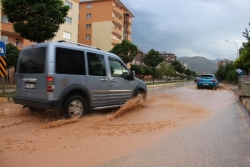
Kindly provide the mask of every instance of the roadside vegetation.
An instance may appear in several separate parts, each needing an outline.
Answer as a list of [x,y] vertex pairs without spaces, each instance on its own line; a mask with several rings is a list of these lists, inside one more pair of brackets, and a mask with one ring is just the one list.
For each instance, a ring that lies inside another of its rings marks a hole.
[[1,92],[0,95],[0,97],[12,97],[10,98],[14,97],[15,93],[16,92],[4,92],[6,93]]
[[[131,64],[130,66],[130,70],[134,71],[137,78],[138,78],[148,83],[152,82],[153,85],[156,80],[156,84],[159,84],[159,82],[173,82],[183,80],[192,80],[197,76],[198,76],[195,71],[190,70],[182,65],[178,60],[176,60],[170,63],[166,63],[164,60],[164,57],[160,56],[160,55],[159,51],[152,49],[149,52],[143,56],[143,63],[139,65],[135,64]],[[123,62],[127,64],[132,62],[135,58],[139,51],[138,47],[134,44],[127,40],[123,40],[121,44],[116,44],[110,52],[115,54],[119,56],[123,61]]]
[[[243,45],[239,50],[239,56],[235,61],[234,63],[230,64],[226,64],[226,65],[219,68],[215,74],[218,80],[224,82],[235,84],[239,83],[238,82],[238,75],[249,75],[250,73],[250,38],[249,33],[250,31],[246,28],[245,32],[241,33],[243,34],[243,37],[245,37],[247,41],[243,43]],[[238,69],[242,70],[242,74],[239,74],[235,71]]]

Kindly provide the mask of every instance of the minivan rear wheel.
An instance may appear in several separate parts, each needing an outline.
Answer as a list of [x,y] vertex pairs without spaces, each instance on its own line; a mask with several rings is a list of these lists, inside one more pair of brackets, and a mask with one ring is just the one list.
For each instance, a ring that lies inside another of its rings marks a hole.
[[63,113],[66,117],[67,118],[81,117],[83,114],[87,113],[87,106],[86,102],[81,96],[77,95],[72,95],[74,96],[70,96],[66,101],[63,107],[62,111]]

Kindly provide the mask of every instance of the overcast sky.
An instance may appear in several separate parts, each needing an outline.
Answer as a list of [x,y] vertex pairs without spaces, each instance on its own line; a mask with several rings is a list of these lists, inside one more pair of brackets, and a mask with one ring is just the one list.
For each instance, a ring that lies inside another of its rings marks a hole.
[[[246,40],[242,35],[246,27],[249,31],[250,13],[250,0],[121,0],[123,3],[135,16],[132,20],[132,42],[145,52],[154,49],[160,52],[164,51],[174,53],[177,57],[190,56],[188,57],[198,56],[202,56],[209,59],[224,58],[235,60],[237,55],[237,48],[242,47],[242,42],[246,42]],[[232,41],[227,43],[225,40]]]

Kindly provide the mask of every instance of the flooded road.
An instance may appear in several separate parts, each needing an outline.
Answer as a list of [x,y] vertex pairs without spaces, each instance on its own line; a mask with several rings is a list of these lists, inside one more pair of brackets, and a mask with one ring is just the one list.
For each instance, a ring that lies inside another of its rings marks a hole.
[[143,104],[128,106],[126,112],[121,112],[117,115],[117,110],[111,110],[99,112],[93,112],[79,119],[65,120],[59,118],[57,111],[48,111],[44,113],[35,113],[14,104],[10,104],[3,100],[0,103],[0,166],[10,167],[49,166],[122,166],[227,166],[234,162],[233,166],[237,166],[250,163],[249,155],[247,147],[249,145],[248,124],[249,117],[243,106],[239,103],[236,95],[227,87],[221,88],[215,91],[207,89],[198,90],[193,83],[177,86],[168,86],[149,88],[147,101]]

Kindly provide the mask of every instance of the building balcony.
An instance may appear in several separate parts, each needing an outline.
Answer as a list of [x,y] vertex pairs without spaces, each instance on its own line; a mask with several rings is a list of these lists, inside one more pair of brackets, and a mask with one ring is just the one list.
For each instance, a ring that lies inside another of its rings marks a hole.
[[6,32],[15,33],[13,29],[13,24],[9,23],[2,23],[2,29],[1,30]]
[[122,20],[118,18],[114,17],[113,17],[112,21],[116,24],[120,26],[122,26]]
[[112,44],[115,44],[113,45],[121,43],[121,40],[116,39],[112,39]]
[[122,17],[122,10],[115,6],[113,8],[113,12],[115,13],[121,17]]
[[130,27],[132,25],[132,21],[130,17],[129,19],[129,21]]
[[128,35],[126,39],[131,42],[132,42],[132,39],[130,35]]
[[117,29],[118,28],[113,28],[112,34],[113,32],[115,35],[122,36],[122,34],[121,30]]
[[132,21],[130,17],[126,17],[125,20],[126,18],[126,23],[130,26],[132,26]]
[[132,30],[131,27],[128,27],[127,30],[128,34],[132,34]]

